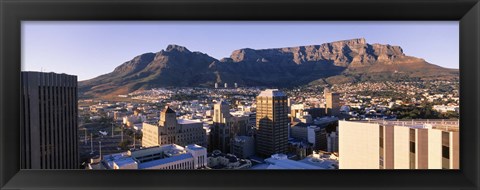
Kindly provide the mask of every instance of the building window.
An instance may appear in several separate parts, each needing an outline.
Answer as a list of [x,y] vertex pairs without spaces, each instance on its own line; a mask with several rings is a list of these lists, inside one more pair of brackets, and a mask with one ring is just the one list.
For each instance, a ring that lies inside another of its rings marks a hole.
[[450,155],[449,151],[449,147],[445,146],[442,146],[442,157],[448,159],[449,159]]
[[415,140],[415,129],[410,129],[409,134],[410,132],[410,140],[409,144],[410,154],[410,169],[415,169],[416,167],[416,163],[415,159],[416,155]]
[[379,159],[379,163],[380,169],[384,169],[384,160],[383,156],[380,156]]
[[442,144],[443,146],[447,146],[448,148],[449,144],[449,140],[450,142],[449,136],[449,132],[447,132],[443,131],[442,134]]
[[415,142],[411,142],[410,140],[410,151],[411,153],[415,153]]

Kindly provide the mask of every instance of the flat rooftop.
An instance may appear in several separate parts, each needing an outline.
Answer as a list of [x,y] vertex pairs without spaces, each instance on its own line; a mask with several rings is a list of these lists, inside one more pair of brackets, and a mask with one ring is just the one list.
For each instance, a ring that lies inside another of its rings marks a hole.
[[365,120],[347,121],[349,122],[370,123],[374,124],[378,124],[382,126],[403,126],[413,128],[426,128],[426,126],[431,126],[433,130],[434,129],[437,129],[447,131],[452,131],[454,132],[459,130],[459,120],[453,120],[431,119],[415,119],[413,120]]
[[338,169],[339,161],[334,159],[330,159],[328,156],[324,156],[317,158],[316,159],[313,155],[309,155],[309,156],[297,162],[301,162],[303,163],[312,165],[325,169]]
[[197,120],[182,119],[177,119],[178,124],[189,124],[202,123],[201,121]]
[[[178,145],[174,144],[166,144],[166,145],[151,147],[138,150],[131,151],[120,153],[113,154],[105,156],[103,160],[108,166],[109,168],[113,168],[114,163],[120,167],[134,164],[138,164],[138,169],[147,169],[156,166],[169,163],[187,159],[192,159],[193,157],[191,153],[184,149],[197,150],[205,149],[204,147],[194,144],[188,145],[184,148]],[[92,165],[92,168],[98,169],[102,166],[98,165]]]
[[303,162],[286,159],[267,158],[265,161],[265,162],[270,165],[265,169],[324,169],[324,168],[312,164],[308,164]]
[[186,154],[181,154],[173,156],[147,162],[140,163],[138,166],[138,169],[146,169],[160,165],[166,164],[168,163],[175,162],[181,160],[189,159],[193,159],[193,156],[190,154],[192,153],[184,153]]
[[277,89],[267,89],[263,91],[261,91],[261,93],[257,96],[264,97],[271,97],[282,96],[286,96],[286,94],[284,92],[280,91]]
[[251,167],[251,169],[257,170],[274,169],[298,169],[296,170],[305,169],[326,169],[322,167],[321,167],[317,164],[307,163],[300,161],[291,160],[287,158],[288,156],[284,154],[276,154],[271,157],[264,160],[266,162],[258,164],[257,164]]
[[184,147],[187,149],[194,150],[201,150],[206,148],[203,147],[195,144],[191,144]]
[[121,167],[134,164],[138,164],[137,163],[132,157],[124,157],[124,158],[113,161],[117,164],[117,166]]

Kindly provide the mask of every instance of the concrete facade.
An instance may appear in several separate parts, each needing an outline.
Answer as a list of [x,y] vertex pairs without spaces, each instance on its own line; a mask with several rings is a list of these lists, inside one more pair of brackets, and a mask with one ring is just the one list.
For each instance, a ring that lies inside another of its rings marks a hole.
[[203,128],[202,122],[198,121],[182,119],[176,119],[176,113],[167,106],[162,112],[158,125],[146,123],[143,123],[142,135],[142,147],[148,147],[161,145],[168,144],[177,144],[181,146],[185,146],[189,144],[197,144],[201,146],[206,146],[206,132]]
[[20,149],[21,159],[20,164],[22,169],[79,169],[78,139],[78,116],[77,77],[71,75],[51,73],[33,72],[21,72],[21,151]]
[[339,121],[339,145],[340,169],[459,169],[459,132],[458,121],[441,122],[437,120],[426,121],[422,120],[412,120],[410,121],[373,121],[369,122],[361,121]]
[[231,153],[235,155],[240,158],[247,158],[254,155],[255,153],[255,145],[254,138],[249,136],[236,136],[236,137],[232,139],[231,146]]
[[379,140],[379,125],[372,123],[363,123],[355,122],[339,121],[339,165],[340,169],[380,169],[379,161],[380,157]]
[[324,92],[324,96],[326,101],[325,110],[326,115],[331,116],[338,116],[340,113],[340,97],[339,93],[331,92],[329,91],[331,90],[326,89]]
[[210,135],[209,140],[209,151],[219,150],[225,153],[229,153],[231,148],[231,142],[232,138],[238,135],[246,135],[247,133],[248,116],[241,114],[237,114],[233,115],[230,111],[230,107],[225,101],[221,101],[214,105],[213,123],[211,127]]
[[256,153],[262,156],[269,156],[278,153],[286,153],[288,142],[288,106],[287,97],[284,92],[282,92],[276,89],[267,89],[259,94],[256,99],[257,112],[256,113]]
[[183,147],[175,144],[168,144],[166,145],[153,147],[109,155],[104,156],[100,162],[88,164],[88,169],[177,169],[175,170],[184,169],[197,169],[204,168],[208,165],[206,148],[194,144]]

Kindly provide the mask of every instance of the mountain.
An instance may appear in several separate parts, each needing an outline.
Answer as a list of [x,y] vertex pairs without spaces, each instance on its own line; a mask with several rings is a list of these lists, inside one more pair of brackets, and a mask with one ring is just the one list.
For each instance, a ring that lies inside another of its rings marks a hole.
[[381,44],[368,44],[364,38],[360,38],[315,45],[255,50],[248,48],[233,51],[230,57],[218,60],[200,52],[192,52],[185,47],[170,44],[166,49],[156,53],[147,53],[137,56],[115,68],[113,72],[88,80],[79,82],[79,90],[82,96],[86,97],[125,94],[136,90],[160,87],[211,87],[217,82],[221,84],[226,83],[237,83],[242,86],[288,87],[309,84],[329,84],[360,81],[395,80],[421,80],[444,79],[458,79],[459,75],[458,70],[444,68],[427,62],[423,59],[405,55],[401,47]]

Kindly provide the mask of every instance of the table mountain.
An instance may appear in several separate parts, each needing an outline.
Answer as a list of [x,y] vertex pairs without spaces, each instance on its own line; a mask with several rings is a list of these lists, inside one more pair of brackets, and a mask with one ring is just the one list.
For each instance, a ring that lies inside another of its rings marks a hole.
[[459,75],[458,70],[444,68],[427,62],[423,59],[405,55],[401,47],[381,44],[368,44],[365,39],[360,38],[315,45],[255,50],[248,48],[233,51],[230,57],[218,60],[200,52],[193,52],[184,47],[177,45],[169,45],[166,49],[156,53],[147,53],[137,56],[115,68],[113,72],[88,80],[79,82],[80,93],[84,97],[93,97],[124,94],[141,89],[147,89],[159,87],[213,87],[215,82],[232,84],[237,83],[242,86],[290,87],[300,85],[320,83],[338,83],[360,81],[383,80],[415,80],[458,79]]

